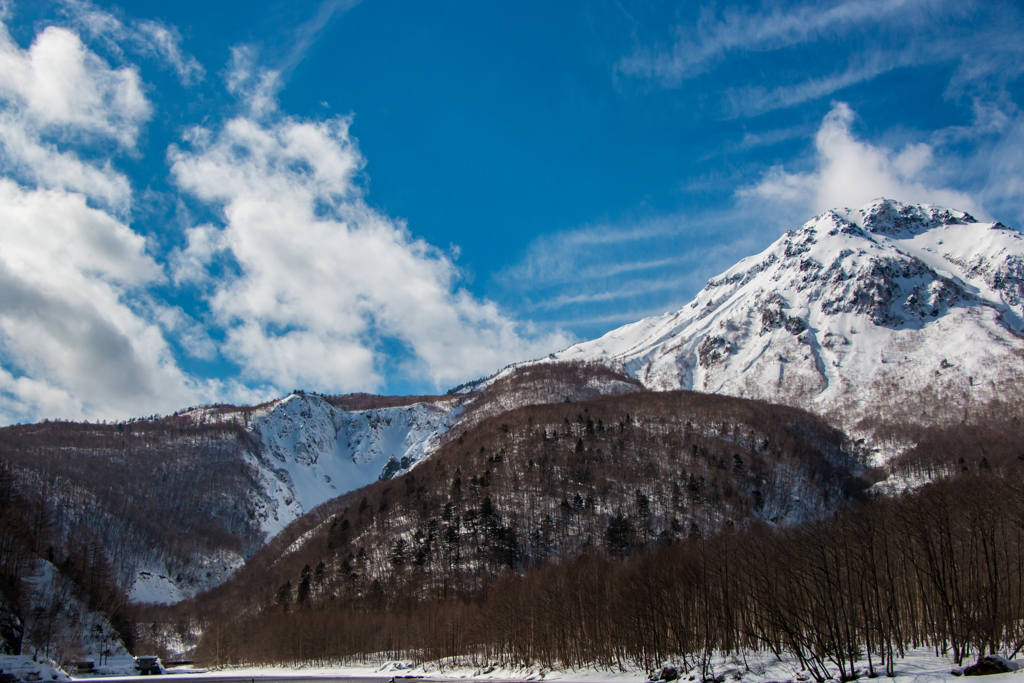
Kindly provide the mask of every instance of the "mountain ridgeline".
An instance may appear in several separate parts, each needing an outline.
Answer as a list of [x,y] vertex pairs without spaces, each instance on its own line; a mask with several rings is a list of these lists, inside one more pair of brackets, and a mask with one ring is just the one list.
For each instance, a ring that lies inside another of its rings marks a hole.
[[[758,649],[790,654],[816,679],[855,676],[854,652],[864,647],[887,673],[904,649],[925,643],[952,650],[955,659],[1024,642],[1022,384],[1024,349],[1024,246],[1018,231],[951,210],[879,200],[860,209],[828,211],[708,283],[694,301],[676,312],[634,323],[540,360],[518,364],[440,396],[326,396],[301,392],[259,406],[199,406],[168,416],[114,423],[47,422],[0,428],[0,577],[4,582],[0,635],[7,648],[87,654],[118,636],[138,652],[186,655],[211,663],[278,663],[381,655],[422,659],[450,657],[515,665],[655,665],[671,657],[709,677],[710,653]],[[76,609],[39,621],[41,598],[28,587],[59,576]],[[101,620],[92,641],[77,626],[86,611]]]

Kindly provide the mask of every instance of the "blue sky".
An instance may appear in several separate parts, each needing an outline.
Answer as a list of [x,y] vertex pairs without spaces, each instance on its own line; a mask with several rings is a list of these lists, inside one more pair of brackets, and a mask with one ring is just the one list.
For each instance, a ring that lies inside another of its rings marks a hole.
[[297,2],[75,2],[0,2],[0,421],[139,416],[209,402],[254,402],[298,388],[328,392],[430,393],[601,334],[619,325],[681,306],[712,276],[828,207],[860,205],[878,196],[954,207],[1019,227],[1024,219],[1024,120],[1019,109],[1024,87],[1024,14],[1017,3],[892,0],[738,5],[594,0],[568,3],[399,2],[391,0]]

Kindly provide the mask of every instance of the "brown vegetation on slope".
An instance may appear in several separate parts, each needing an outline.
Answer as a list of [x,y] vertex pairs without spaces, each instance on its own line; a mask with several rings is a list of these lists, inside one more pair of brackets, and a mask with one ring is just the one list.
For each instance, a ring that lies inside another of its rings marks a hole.
[[116,570],[118,582],[127,587],[138,564],[163,562],[170,572],[188,574],[197,555],[211,556],[224,551],[250,556],[264,541],[253,509],[246,506],[256,485],[242,455],[251,445],[244,429],[233,422],[208,421],[206,415],[191,414],[172,417],[107,424],[53,422],[0,428],[0,458],[8,464],[21,489],[35,491],[54,522],[54,535],[62,545],[80,538],[94,538]]
[[602,363],[590,362],[558,362],[525,365],[501,374],[476,394],[461,419],[459,427],[461,431],[469,430],[483,420],[525,406],[592,400],[608,395],[616,396],[628,393],[646,391],[641,382]]
[[[206,623],[204,649],[211,634],[245,633],[249,623],[271,623],[285,614],[307,614],[312,623],[353,606],[375,613],[401,614],[433,600],[457,609],[486,595],[505,571],[522,572],[580,556],[620,559],[661,546],[707,537],[723,527],[748,525],[754,519],[791,522],[818,517],[857,494],[859,487],[842,435],[806,412],[734,398],[683,392],[642,392],[587,401],[531,406],[492,417],[452,439],[437,454],[405,476],[372,485],[350,497],[346,506],[282,535],[284,539],[303,539],[290,553],[261,551],[228,583],[184,605],[150,612],[145,619],[172,625],[181,632],[191,619]],[[224,661],[221,642],[213,656]]]
[[761,523],[744,529],[728,528],[707,538],[692,536],[617,560],[595,547],[574,558],[548,559],[524,575],[505,569],[479,591],[456,598],[401,590],[396,596],[382,585],[358,595],[334,596],[322,567],[307,572],[298,597],[276,599],[207,616],[197,654],[210,662],[252,663],[322,661],[370,654],[427,660],[455,657],[513,665],[571,666],[632,664],[651,669],[672,658],[712,681],[711,654],[749,649],[792,654],[817,681],[855,679],[866,657],[870,675],[892,674],[906,649],[928,645],[949,653],[957,662],[1006,648],[1016,652],[1024,645],[1024,471],[1012,463],[1006,471],[964,472],[926,486],[914,494],[872,501],[837,515],[793,527],[773,528]]
[[117,584],[113,570],[95,536],[86,529],[73,538],[63,536],[51,513],[50,502],[42,492],[19,481],[15,470],[0,458],[0,654],[20,654],[24,635],[38,648],[33,654],[58,657],[50,649],[56,637],[55,622],[60,619],[59,608],[47,610],[30,602],[31,589],[23,581],[31,576],[40,560],[48,560],[67,581],[68,597],[75,597],[90,611],[103,612],[128,647],[132,646],[134,624],[129,615],[126,597]]
[[454,400],[451,396],[433,395],[386,396],[363,393],[354,393],[350,394],[323,396],[334,407],[347,411],[360,411],[409,406],[419,403],[437,403]]

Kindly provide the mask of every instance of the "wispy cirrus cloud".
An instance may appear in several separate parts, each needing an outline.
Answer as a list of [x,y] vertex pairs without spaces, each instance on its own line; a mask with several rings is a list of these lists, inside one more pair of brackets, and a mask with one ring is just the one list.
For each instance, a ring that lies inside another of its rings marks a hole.
[[99,8],[87,0],[63,0],[61,6],[72,28],[78,29],[94,40],[102,41],[106,48],[115,54],[123,56],[125,50],[154,58],[170,67],[183,85],[189,85],[199,82],[205,77],[205,70],[195,57],[186,53],[181,47],[182,39],[176,27],[152,20],[133,20],[123,21],[112,13]]
[[849,66],[840,72],[790,85],[784,85],[771,88],[750,85],[726,89],[724,96],[724,107],[728,117],[751,117],[770,111],[787,108],[807,102],[821,99],[847,87],[870,80],[898,68],[934,61],[934,55],[925,56],[914,50],[904,50],[896,53],[876,51],[854,57]]
[[681,277],[631,279],[614,288],[577,294],[565,294],[546,299],[535,305],[534,309],[560,309],[585,304],[604,303],[628,300],[661,292],[676,292],[692,290],[697,283],[701,281],[701,277],[692,273],[692,265],[699,258],[695,254],[689,258],[672,259],[677,264],[688,263],[691,267],[683,271],[690,273]]
[[707,281],[739,259],[766,246],[777,234],[780,226],[773,220],[749,212],[739,203],[728,212],[665,216],[650,220],[625,220],[617,224],[592,226],[538,238],[529,245],[519,260],[494,276],[494,284],[510,308],[534,319],[539,324],[569,329],[584,337],[606,332],[605,326],[675,309],[687,302]]
[[876,140],[855,133],[856,116],[848,105],[834,103],[815,132],[805,129],[809,122],[766,132],[754,128],[728,149],[742,152],[803,136],[813,142],[812,148],[780,164],[777,160],[756,182],[744,181],[736,196],[742,202],[769,199],[774,211],[787,213],[797,222],[807,214],[840,205],[857,205],[878,196],[942,203],[1011,221],[1024,216],[1023,164],[1016,152],[1024,135],[1024,126],[1013,86],[1024,73],[1024,12],[1018,3],[1000,1],[987,3],[934,0],[850,0],[826,3],[795,2],[747,7],[704,8],[696,19],[674,25],[668,49],[642,45],[617,63],[616,73],[667,88],[690,87],[702,92],[709,73],[722,78],[716,88],[722,118],[745,119],[813,103],[817,113],[837,94],[852,89],[850,101],[865,108],[882,98],[904,108],[913,106],[900,92],[868,84],[890,74],[890,81],[914,77],[893,73],[901,70],[946,84],[938,93],[953,107],[960,108],[970,122],[916,131],[904,116],[897,124],[891,115],[873,113]]
[[290,42],[291,47],[283,59],[273,68],[286,78],[298,66],[332,20],[359,5],[363,0],[323,0],[318,6],[314,15],[297,27]]
[[986,4],[945,0],[848,0],[824,4],[800,2],[751,8],[702,9],[695,21],[674,26],[670,49],[642,45],[616,63],[615,74],[674,89],[718,70],[730,73],[720,94],[720,106],[725,118],[751,117],[830,97],[845,89],[868,82],[901,69],[941,64],[955,66],[946,95],[956,97],[994,88],[999,91],[1019,73],[1022,56],[1020,8],[1005,2]]
[[[225,76],[228,91],[237,97],[249,110],[250,115],[261,116],[276,109],[278,96],[293,72],[305,58],[309,51],[334,19],[356,7],[363,0],[322,0],[313,15],[289,32],[284,32],[288,36],[287,47],[280,51],[276,58],[269,57],[259,44],[247,43],[232,46],[230,59]],[[326,107],[326,102],[320,104]]]
[[[359,5],[363,0],[322,0],[311,17],[286,34],[289,36],[287,47],[277,58],[269,57],[259,44],[247,43],[235,45],[230,48],[230,59],[224,75],[226,88],[233,95],[247,108],[250,116],[262,117],[276,110],[278,106],[278,97],[291,75],[326,29],[332,20]],[[321,102],[321,106],[327,107],[327,102]]]
[[773,51],[822,39],[842,36],[867,24],[877,25],[899,18],[905,31],[930,12],[950,6],[942,0],[848,0],[830,4],[812,3],[767,7],[758,12],[745,7],[727,7],[718,17],[712,8],[704,8],[694,26],[677,25],[674,30],[674,40],[671,49],[660,50],[641,45],[632,55],[619,59],[615,70],[624,75],[655,80],[665,87],[678,87],[684,82],[707,72],[732,55]]
[[495,277],[505,285],[516,289],[542,287],[573,281],[597,279],[632,270],[641,270],[656,266],[650,259],[640,259],[627,262],[607,262],[607,253],[618,253],[621,245],[631,246],[652,240],[676,238],[685,229],[678,221],[666,219],[625,226],[597,225],[540,237],[528,246],[524,255],[518,262],[501,270]]
[[811,131],[809,127],[802,125],[797,125],[757,132],[745,132],[742,139],[733,145],[733,149],[742,151],[765,147],[770,147],[791,140],[807,136]]

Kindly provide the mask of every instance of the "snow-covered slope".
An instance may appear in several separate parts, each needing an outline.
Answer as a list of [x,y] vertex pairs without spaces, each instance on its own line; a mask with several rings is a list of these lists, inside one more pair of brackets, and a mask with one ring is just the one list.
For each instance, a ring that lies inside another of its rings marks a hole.
[[[237,457],[245,463],[246,476],[242,489],[228,494],[244,498],[238,502],[248,514],[247,521],[266,543],[294,520],[323,503],[375,481],[402,474],[435,450],[441,437],[462,415],[465,397],[377,409],[349,411],[338,408],[321,396],[298,393],[256,408],[210,407],[192,409],[180,415],[202,424],[231,423],[243,429],[244,438],[238,439]],[[195,552],[186,563],[170,566],[159,552],[151,552],[136,561],[126,589],[134,603],[175,603],[222,583],[245,564],[246,556],[229,547]]]
[[263,529],[270,538],[292,521],[323,502],[376,481],[407,471],[435,449],[439,439],[458,418],[461,411],[456,402],[420,403],[407,406],[350,412],[338,409],[319,396],[295,394],[275,403],[251,422],[250,431],[258,441],[258,447],[246,456],[257,470],[263,493],[258,514]]
[[857,210],[831,210],[790,231],[758,256],[748,257],[708,283],[692,302],[676,312],[642,320],[552,355],[551,360],[588,360],[620,365],[650,388],[662,390],[681,388],[764,399],[811,409],[850,425],[865,417],[934,420],[960,418],[974,406],[1015,392],[1024,371],[1024,240],[1018,231],[998,223],[980,223],[967,213],[926,205],[908,205],[880,198]]

